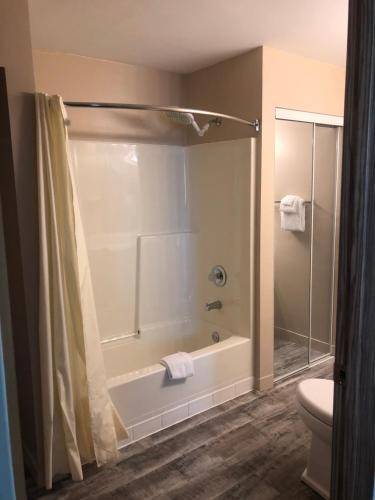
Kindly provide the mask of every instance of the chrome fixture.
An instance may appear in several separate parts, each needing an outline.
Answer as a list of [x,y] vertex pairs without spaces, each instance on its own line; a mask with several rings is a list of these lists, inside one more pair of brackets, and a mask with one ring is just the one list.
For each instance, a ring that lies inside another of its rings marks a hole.
[[196,121],[194,115],[191,113],[182,113],[178,111],[166,111],[165,114],[167,118],[178,124],[183,125],[191,125],[200,137],[203,137],[208,130],[212,123],[217,126],[221,126],[222,120],[217,117],[210,120],[201,128]]
[[220,342],[220,336],[218,332],[217,331],[213,331],[211,336],[214,343],[216,343]]
[[222,307],[222,302],[219,300],[217,300],[210,303],[206,303],[205,307],[206,311],[210,311],[214,309],[220,310]]
[[247,120],[230,115],[197,109],[183,108],[175,106],[165,106],[141,104],[119,103],[92,102],[72,101],[64,101],[64,105],[71,107],[94,108],[121,109],[140,110],[153,111],[172,112],[205,116],[212,117],[216,120],[216,125],[220,124],[219,120],[223,119],[227,119],[253,127],[257,133],[260,131],[260,122],[258,118],[252,121]]
[[137,331],[129,333],[127,333],[112,337],[104,339],[103,338],[100,342],[101,344],[105,344],[128,338],[139,338],[141,334],[140,330],[137,330]]
[[208,276],[208,279],[213,282],[216,286],[221,287],[222,287],[226,284],[227,278],[227,274],[224,268],[220,265],[215,265]]
[[[304,201],[305,204],[309,204],[314,203],[308,200],[304,200]],[[275,202],[276,204],[280,204],[281,202],[281,200],[275,200]]]

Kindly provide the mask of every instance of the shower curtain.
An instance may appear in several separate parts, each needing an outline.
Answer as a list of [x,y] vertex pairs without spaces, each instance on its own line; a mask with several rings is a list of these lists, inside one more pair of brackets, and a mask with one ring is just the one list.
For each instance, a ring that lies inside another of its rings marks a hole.
[[60,97],[36,94],[40,244],[39,337],[40,344],[45,480],[45,486],[51,489],[53,477],[58,474],[70,472],[74,480],[82,480],[82,464],[95,461],[99,466],[112,461],[118,457],[118,441],[127,438],[126,431],[112,403],[107,387],[98,329],[88,258],[69,153],[64,106]]

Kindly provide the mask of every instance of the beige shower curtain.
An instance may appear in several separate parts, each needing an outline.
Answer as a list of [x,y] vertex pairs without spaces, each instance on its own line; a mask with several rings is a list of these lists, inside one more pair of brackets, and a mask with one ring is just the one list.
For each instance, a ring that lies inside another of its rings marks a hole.
[[107,387],[99,337],[88,259],[72,169],[70,161],[64,107],[60,97],[36,94],[40,245],[40,317],[39,321],[45,472],[45,486],[51,489],[53,477],[57,474],[70,472],[74,480],[82,480],[82,464],[95,461],[99,466],[118,458],[118,440],[127,438],[126,430],[112,404]]

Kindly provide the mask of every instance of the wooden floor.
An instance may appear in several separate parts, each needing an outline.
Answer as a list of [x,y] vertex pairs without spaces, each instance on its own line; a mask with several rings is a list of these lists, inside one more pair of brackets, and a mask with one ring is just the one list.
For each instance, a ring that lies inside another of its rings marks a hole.
[[[294,371],[302,368],[308,365],[308,344],[304,345],[285,339],[276,334],[275,333],[274,342],[274,375],[276,379],[289,374]],[[313,360],[322,357],[324,353],[312,348],[311,349],[311,359]]]
[[80,483],[61,482],[53,493],[30,491],[29,498],[60,499],[130,500],[135,499],[179,500],[208,499],[284,500],[320,498],[299,480],[306,463],[310,436],[296,412],[295,401],[296,386],[300,379],[314,377],[331,378],[333,361],[326,361],[299,376],[281,383],[266,393],[260,395],[248,394],[226,403],[131,445],[124,450],[122,459],[118,464],[99,470],[88,470],[86,480]]

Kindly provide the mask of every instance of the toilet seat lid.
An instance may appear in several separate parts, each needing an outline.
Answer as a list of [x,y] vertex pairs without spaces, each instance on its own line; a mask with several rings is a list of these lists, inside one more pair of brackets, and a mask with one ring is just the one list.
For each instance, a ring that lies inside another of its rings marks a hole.
[[333,406],[334,384],[332,380],[318,379],[308,379],[303,381],[298,385],[297,392],[297,399],[303,408],[311,414],[326,424],[332,427],[333,415]]

